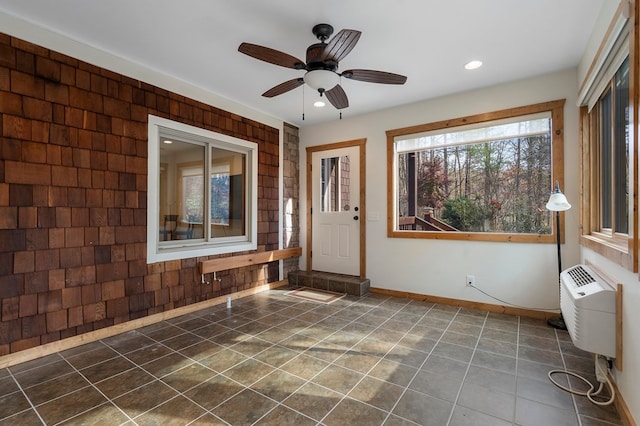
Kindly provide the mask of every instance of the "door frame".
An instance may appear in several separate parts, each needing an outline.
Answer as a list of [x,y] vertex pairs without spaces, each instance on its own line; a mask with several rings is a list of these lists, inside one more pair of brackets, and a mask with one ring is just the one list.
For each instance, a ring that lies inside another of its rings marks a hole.
[[309,271],[313,270],[312,255],[311,257],[313,232],[311,212],[312,206],[313,186],[312,157],[313,153],[335,149],[351,147],[355,146],[359,148],[360,184],[359,192],[360,220],[360,234],[359,238],[360,242],[360,278],[366,277],[366,181],[366,138],[333,143],[323,145],[307,147],[306,150],[307,163],[306,167],[307,175],[306,183],[307,205],[306,213],[307,227],[307,239],[306,258],[307,268]]

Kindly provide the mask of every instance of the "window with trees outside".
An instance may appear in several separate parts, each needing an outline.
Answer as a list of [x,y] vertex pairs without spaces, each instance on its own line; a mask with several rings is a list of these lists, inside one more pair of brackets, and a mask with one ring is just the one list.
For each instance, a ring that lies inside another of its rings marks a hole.
[[388,131],[388,159],[389,215],[388,234],[392,237],[527,242],[554,242],[554,217],[545,207],[555,181],[563,182],[563,114],[564,100],[550,102]]
[[149,262],[255,249],[257,244],[257,144],[153,116],[149,117],[149,144],[148,253]]
[[585,107],[581,108],[581,119],[583,131],[583,151],[589,160],[583,167],[583,186],[590,197],[591,202],[584,205],[582,243],[623,266],[633,270],[637,269],[637,262],[633,258],[633,246],[635,239],[631,234],[634,214],[633,204],[630,199],[630,167],[633,150],[630,144],[630,104],[629,77],[630,69],[628,56],[623,56],[613,75],[606,83],[603,90],[591,108]]

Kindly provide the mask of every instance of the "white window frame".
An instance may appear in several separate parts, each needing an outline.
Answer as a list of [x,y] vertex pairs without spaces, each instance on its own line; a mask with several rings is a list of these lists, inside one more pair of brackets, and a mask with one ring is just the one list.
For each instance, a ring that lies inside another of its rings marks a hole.
[[[149,114],[148,121],[148,185],[147,208],[147,263],[175,260],[257,249],[258,187],[258,145],[252,142],[155,116]],[[171,134],[185,141],[207,146],[205,158],[205,176],[209,176],[211,167],[209,155],[212,146],[241,153],[246,155],[245,208],[245,235],[238,237],[216,238],[189,240],[180,240],[174,244],[159,244],[160,222],[159,216],[160,166],[160,135]]]

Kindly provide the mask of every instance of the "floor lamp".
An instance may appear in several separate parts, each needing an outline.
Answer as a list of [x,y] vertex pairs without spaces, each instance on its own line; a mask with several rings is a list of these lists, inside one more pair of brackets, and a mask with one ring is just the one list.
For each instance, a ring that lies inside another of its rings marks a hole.
[[[561,290],[560,275],[562,271],[561,256],[560,218],[560,211],[565,211],[571,208],[571,206],[568,202],[565,196],[560,189],[559,182],[556,180],[555,188],[552,192],[546,205],[548,210],[557,212],[555,220],[556,224],[556,238],[557,246],[558,268],[558,279],[559,295],[561,295]],[[559,316],[551,318],[547,321],[548,325],[557,329],[565,330],[567,329],[561,312]]]

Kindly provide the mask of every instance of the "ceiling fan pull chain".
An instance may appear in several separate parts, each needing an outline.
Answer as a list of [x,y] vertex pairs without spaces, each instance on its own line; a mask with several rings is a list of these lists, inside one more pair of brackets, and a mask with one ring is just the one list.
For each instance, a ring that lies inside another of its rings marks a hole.
[[305,118],[305,107],[304,94],[305,92],[304,87],[303,85],[302,96],[302,119],[304,122]]

